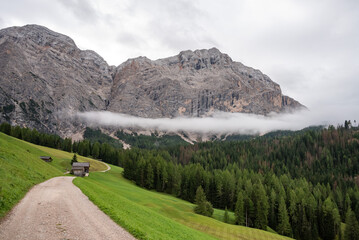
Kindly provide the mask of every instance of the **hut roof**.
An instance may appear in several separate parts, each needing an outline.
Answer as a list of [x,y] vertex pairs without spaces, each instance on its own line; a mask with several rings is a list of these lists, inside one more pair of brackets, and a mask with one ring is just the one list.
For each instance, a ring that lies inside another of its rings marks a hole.
[[44,160],[48,160],[53,159],[49,156],[40,156],[40,159]]
[[90,167],[90,163],[88,162],[75,162],[71,165],[74,167]]

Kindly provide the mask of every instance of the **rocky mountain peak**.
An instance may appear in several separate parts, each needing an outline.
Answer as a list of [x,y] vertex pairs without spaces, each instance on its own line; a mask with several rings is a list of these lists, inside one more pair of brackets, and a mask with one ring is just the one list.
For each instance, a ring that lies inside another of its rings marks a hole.
[[141,57],[130,59],[118,66],[109,66],[103,58],[92,50],[80,50],[71,38],[37,25],[27,25],[23,27],[13,27],[0,30],[0,120],[57,133],[63,136],[68,135],[78,127],[74,122],[62,120],[63,113],[83,111],[104,110],[137,116],[155,118],[184,116],[197,117],[209,115],[216,111],[252,113],[265,115],[271,112],[279,112],[303,107],[300,103],[282,94],[280,86],[258,70],[246,66],[233,60],[226,54],[215,48],[183,51],[174,56],[153,61],[145,57]]
[[227,66],[233,62],[231,58],[226,54],[221,53],[217,48],[212,48],[210,49],[204,49],[192,51],[190,50],[180,52],[178,56],[177,54],[178,59],[178,63],[180,64],[182,68],[192,68],[196,70],[205,69],[209,69],[213,67],[223,67]]
[[62,49],[71,47],[72,48],[76,48],[75,42],[69,37],[65,35],[52,31],[45,27],[33,24],[29,25],[26,25],[22,27],[12,27],[0,30],[0,43],[5,40],[9,40],[17,42],[26,42],[24,41],[31,42],[40,46],[47,47],[52,47],[58,49]]

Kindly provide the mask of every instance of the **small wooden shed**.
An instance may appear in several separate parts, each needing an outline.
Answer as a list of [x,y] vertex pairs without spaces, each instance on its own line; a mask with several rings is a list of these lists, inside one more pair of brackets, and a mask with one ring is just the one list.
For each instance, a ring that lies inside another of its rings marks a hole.
[[49,156],[40,156],[40,160],[41,159],[46,162],[51,162],[53,159]]
[[76,176],[84,176],[89,174],[89,170],[90,164],[89,162],[75,162],[72,164],[72,168],[71,172]]

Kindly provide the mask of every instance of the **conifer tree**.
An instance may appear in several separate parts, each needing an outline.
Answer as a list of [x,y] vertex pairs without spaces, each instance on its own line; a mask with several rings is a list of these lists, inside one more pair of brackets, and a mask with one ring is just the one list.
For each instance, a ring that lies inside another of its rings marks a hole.
[[239,192],[236,203],[235,208],[235,213],[234,211],[235,217],[235,223],[239,225],[245,225],[244,207],[244,200],[243,193],[241,192]]
[[97,141],[96,143],[94,143],[92,151],[92,154],[91,154],[93,158],[97,159],[99,157],[100,153],[100,145]]
[[149,163],[147,167],[146,185],[147,188],[149,189],[153,189],[154,185],[154,174],[153,169],[151,164]]
[[26,131],[22,129],[18,126],[14,126],[16,127],[12,127],[11,130],[11,136],[12,136],[19,139],[23,139],[22,135],[23,134],[21,133]]
[[75,162],[79,162],[77,160],[77,156],[78,155],[74,154],[72,160],[71,161],[71,165]]
[[291,227],[289,222],[289,218],[285,202],[283,197],[281,196],[279,201],[278,214],[278,221],[277,232],[282,235],[289,236],[291,236]]
[[344,240],[358,240],[359,238],[359,224],[353,211],[349,208],[346,215],[346,225],[344,233]]
[[82,141],[80,141],[78,145],[78,151],[77,151],[79,155],[82,155],[83,157],[84,153],[84,142]]
[[229,223],[229,216],[227,207],[225,207],[224,217],[224,221],[225,223]]
[[195,213],[200,214],[206,216],[212,216],[214,211],[211,203],[207,201],[203,188],[200,186],[199,186],[196,191],[195,202],[196,205],[194,209]]
[[338,215],[337,211],[338,211],[335,205],[335,204],[329,196],[324,202],[323,205],[323,231],[322,236],[324,240],[329,240],[334,239],[337,234],[339,230],[340,218],[338,222]]
[[8,135],[12,134],[11,133],[11,125],[8,123],[5,122],[1,124],[0,127],[0,131]]
[[253,199],[254,199],[255,219],[254,224],[256,228],[262,229],[266,229],[268,221],[268,218],[267,220],[269,206],[268,201],[265,190],[262,184],[260,183],[255,185],[254,190],[254,195]]
[[204,216],[205,211],[205,207],[206,197],[202,187],[200,186],[199,186],[196,191],[195,202],[196,205],[194,211],[199,214],[203,214]]

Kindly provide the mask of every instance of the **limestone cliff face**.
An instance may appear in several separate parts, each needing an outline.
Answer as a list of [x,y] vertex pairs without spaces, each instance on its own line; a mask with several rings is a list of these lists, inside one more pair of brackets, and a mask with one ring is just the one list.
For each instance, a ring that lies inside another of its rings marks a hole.
[[234,61],[227,55],[214,48],[207,50],[185,51],[176,56],[153,61],[145,57],[128,60],[117,67],[110,66],[99,55],[92,51],[79,49],[71,38],[38,25],[29,25],[22,27],[13,27],[0,30],[0,120],[66,135],[76,127],[73,122],[63,121],[60,114],[71,111],[107,110],[144,117],[165,117],[188,116],[198,117],[210,114],[215,111],[238,112],[264,114],[303,107],[300,103],[282,94],[280,86],[259,71]]
[[259,71],[234,61],[227,55],[221,52],[216,47],[208,50],[185,51],[176,56],[154,61],[144,57],[131,59],[120,65],[115,71],[108,110],[146,117],[174,117],[183,115],[197,117],[210,114],[215,111],[238,112],[261,114],[267,114],[271,112],[280,112],[286,109],[293,109],[301,107],[300,103],[286,96],[282,95],[280,86]]
[[73,124],[60,120],[61,111],[72,111],[105,110],[105,99],[109,96],[112,83],[111,68],[99,55],[92,51],[81,51],[69,37],[54,32],[44,27],[33,25],[8,28],[0,31],[0,108],[2,112],[0,120],[7,120],[13,123],[34,127],[51,132],[61,132],[69,128]]

